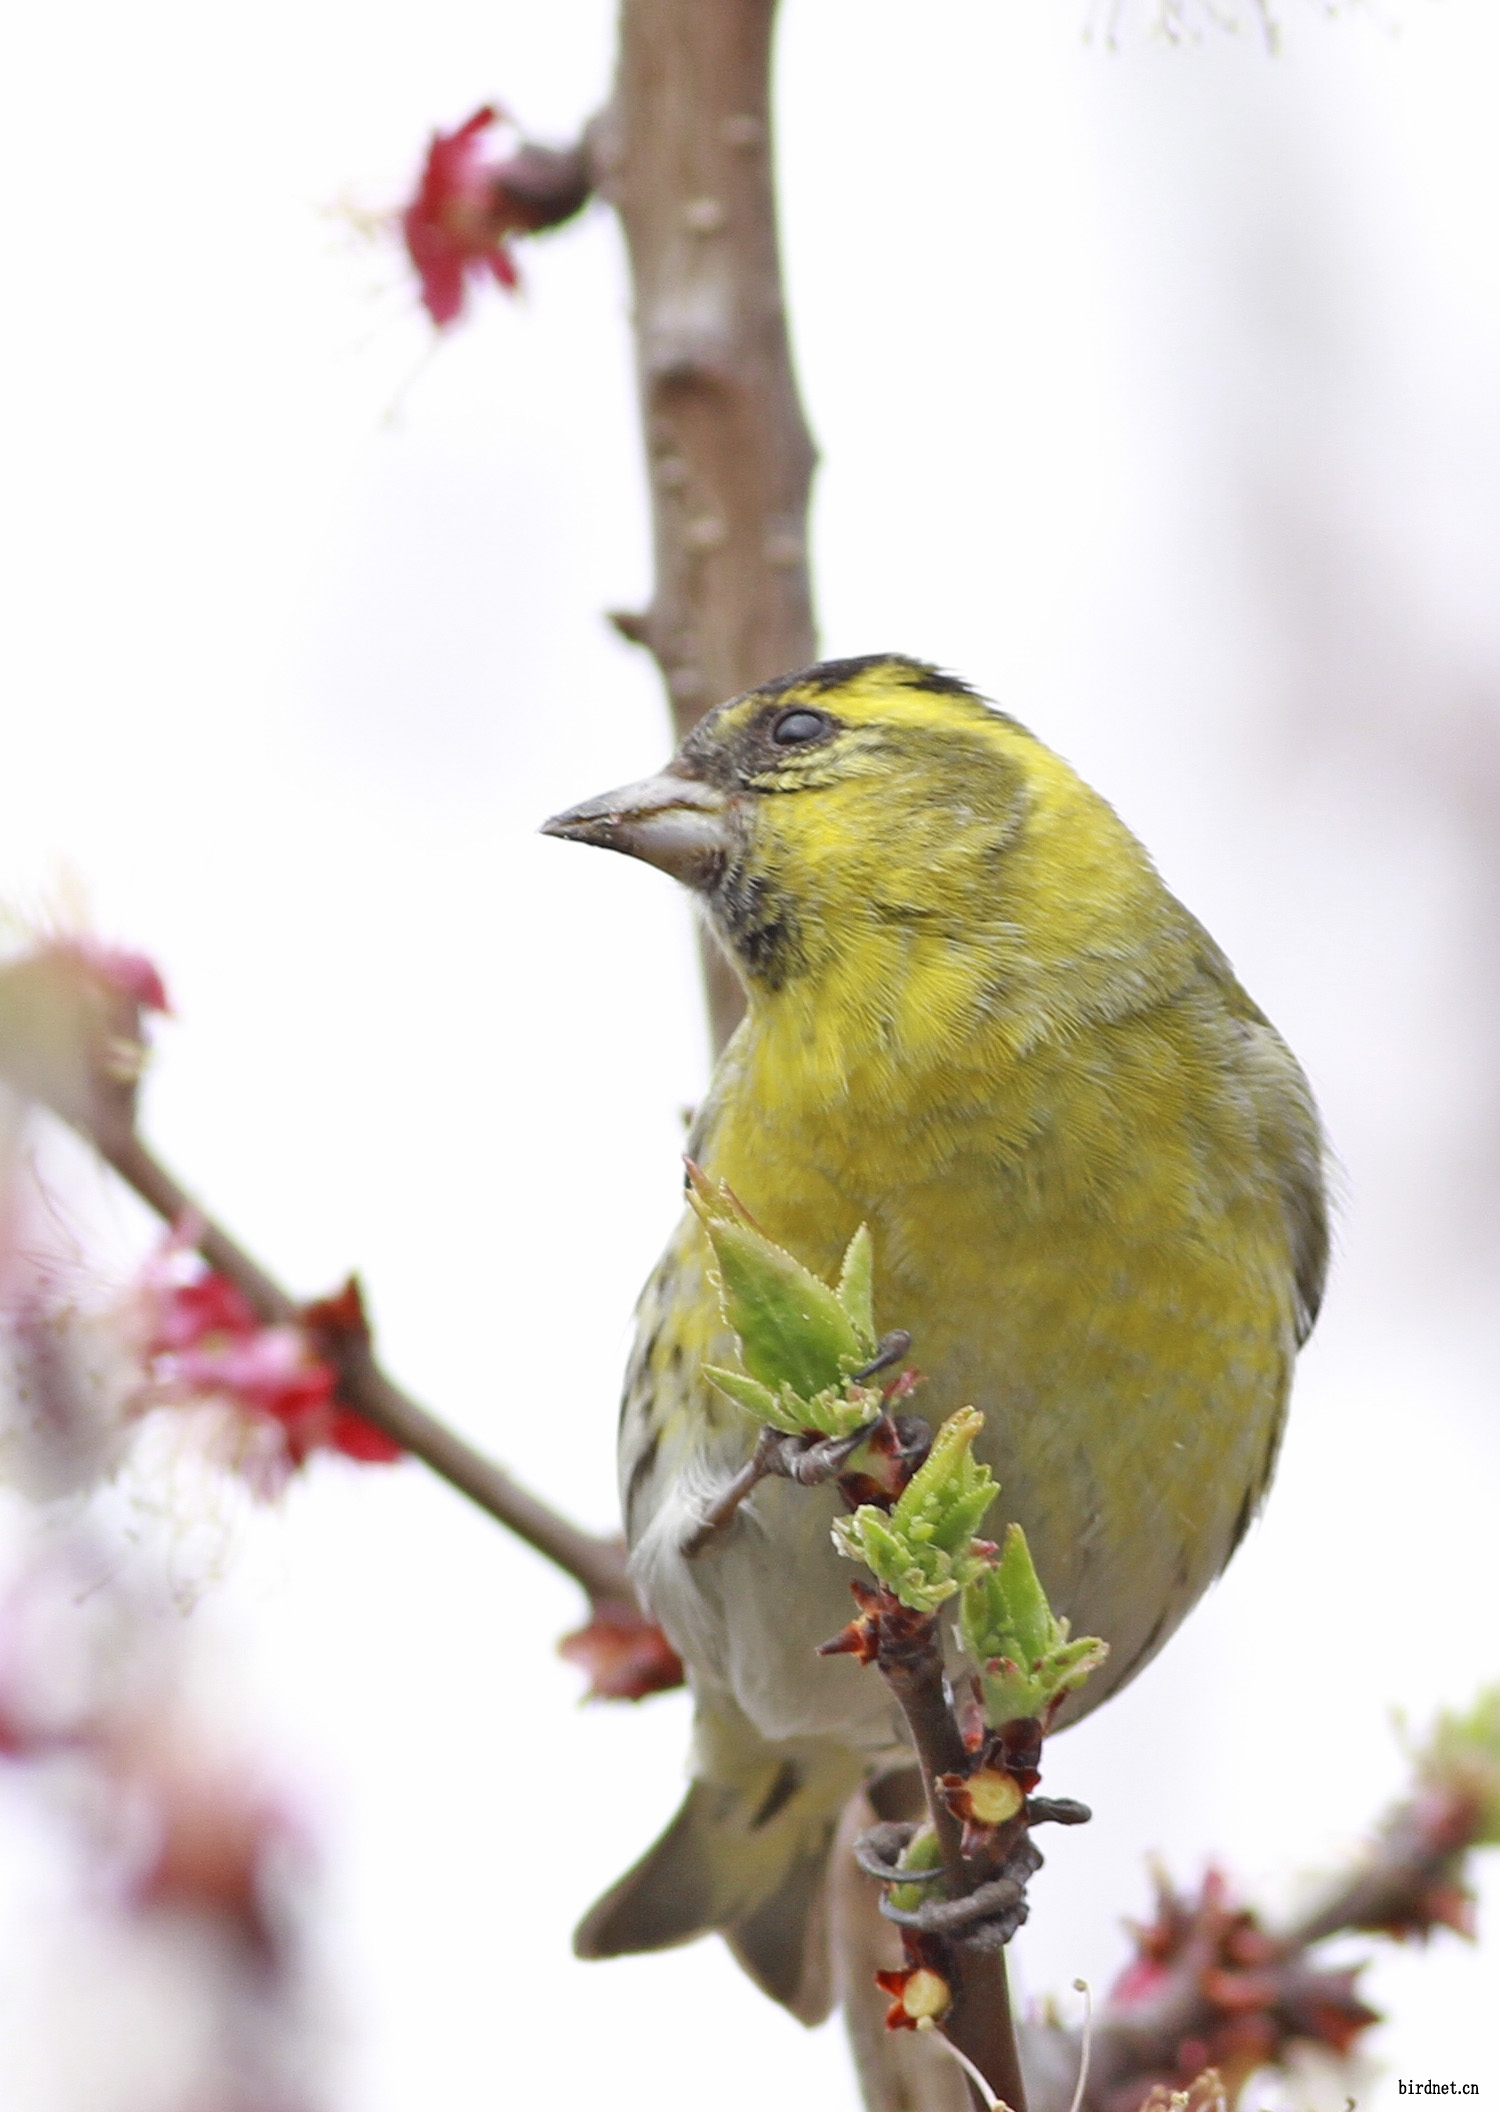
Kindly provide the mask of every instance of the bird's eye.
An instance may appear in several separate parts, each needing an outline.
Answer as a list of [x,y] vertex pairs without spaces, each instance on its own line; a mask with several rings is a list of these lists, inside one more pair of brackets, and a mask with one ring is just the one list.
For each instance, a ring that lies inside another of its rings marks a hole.
[[771,726],[771,739],[778,745],[802,745],[821,739],[831,730],[833,722],[824,712],[803,707],[796,707],[783,712]]

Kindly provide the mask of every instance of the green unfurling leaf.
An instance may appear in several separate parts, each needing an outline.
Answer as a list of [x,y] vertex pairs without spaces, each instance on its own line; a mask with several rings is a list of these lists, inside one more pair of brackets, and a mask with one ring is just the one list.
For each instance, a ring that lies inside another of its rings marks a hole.
[[974,1545],[976,1529],[998,1492],[988,1468],[973,1459],[972,1445],[984,1418],[971,1407],[951,1415],[940,1429],[926,1460],[889,1514],[869,1504],[834,1522],[834,1541],[840,1552],[864,1563],[908,1608],[929,1613],[986,1570],[990,1551]]
[[875,1355],[876,1339],[873,1311],[874,1267],[873,1241],[868,1226],[862,1224],[851,1238],[843,1259],[836,1295],[860,1342],[869,1344],[865,1360]]
[[1099,1638],[1068,1639],[1068,1623],[1055,1617],[1039,1580],[1021,1526],[1010,1525],[999,1562],[967,1581],[960,1606],[959,1638],[967,1654],[979,1663],[987,1717],[993,1725],[1028,1717],[1046,1718],[1063,1696],[1081,1685],[1107,1655],[1108,1646]]
[[787,1428],[782,1411],[780,1394],[746,1374],[723,1367],[704,1365],[703,1374],[719,1392],[742,1408],[758,1422],[782,1429]]
[[723,1367],[705,1366],[702,1372],[715,1388],[748,1412],[755,1420],[788,1434],[801,1434],[811,1431],[830,1437],[846,1437],[880,1412],[879,1391],[859,1387],[829,1388],[805,1400],[785,1385],[775,1391],[747,1375]]
[[746,1372],[779,1396],[784,1388],[805,1402],[842,1385],[849,1374],[875,1355],[875,1339],[867,1310],[869,1265],[858,1256],[859,1233],[845,1258],[845,1279],[835,1291],[757,1228],[726,1183],[713,1183],[691,1165],[689,1198],[714,1251],[723,1317],[739,1338]]

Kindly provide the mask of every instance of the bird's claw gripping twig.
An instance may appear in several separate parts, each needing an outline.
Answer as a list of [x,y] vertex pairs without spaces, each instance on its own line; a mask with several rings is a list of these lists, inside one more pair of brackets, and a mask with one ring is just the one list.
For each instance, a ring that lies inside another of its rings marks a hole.
[[786,1434],[768,1425],[761,1429],[753,1455],[718,1495],[682,1544],[682,1553],[690,1560],[727,1532],[743,1502],[763,1478],[785,1478],[808,1487],[836,1478],[856,1451],[869,1437],[881,1419],[878,1415],[843,1437],[814,1438],[806,1434]]
[[[937,1880],[944,1875],[941,1865],[925,1871],[901,1869],[899,1861],[923,1826],[919,1820],[881,1822],[860,1834],[853,1845],[854,1861],[863,1872],[885,1883],[922,1884]],[[1034,1797],[1027,1798],[1022,1812],[1028,1828],[1048,1822],[1074,1826],[1091,1820],[1092,1809],[1077,1799]]]
[[[991,1941],[1007,1942],[1027,1916],[1026,1885],[1043,1860],[1025,1832],[1013,1845],[999,1873],[960,1899],[929,1900],[913,1910],[894,1907],[888,1897],[881,1902],[881,1913],[900,1926],[931,1934],[961,1936],[983,1924]],[[899,1861],[920,1829],[920,1822],[885,1822],[863,1832],[854,1843],[854,1859],[861,1870],[885,1884],[923,1885],[942,1880],[946,1874],[941,1866],[923,1870],[903,1869]],[[1028,1827],[1049,1822],[1071,1825],[1085,1823],[1091,1816],[1088,1806],[1069,1798],[1030,1798],[1023,1809]]]
[[[1042,1865],[1043,1858],[1024,1831],[1012,1846],[999,1873],[960,1898],[929,1901],[914,1909],[895,1908],[888,1897],[880,1901],[880,1913],[899,1926],[927,1934],[975,1940],[981,1932],[988,1943],[1007,1943],[1027,1917],[1026,1884]],[[904,1872],[898,1881],[911,1881]]]
[[853,1853],[857,1866],[868,1875],[887,1883],[923,1884],[941,1879],[945,1874],[940,1865],[928,1870],[906,1871],[899,1868],[899,1860],[921,1827],[917,1821],[892,1821],[878,1824],[859,1835],[854,1844]]
[[817,1485],[838,1477],[855,1451],[868,1440],[883,1418],[877,1415],[842,1437],[829,1437],[811,1441],[803,1436],[781,1436],[772,1432],[777,1441],[770,1449],[771,1457],[765,1472],[793,1480],[803,1486]]
[[907,1329],[894,1329],[882,1336],[878,1344],[875,1356],[865,1365],[849,1374],[848,1384],[859,1384],[904,1361],[911,1349],[912,1337]]

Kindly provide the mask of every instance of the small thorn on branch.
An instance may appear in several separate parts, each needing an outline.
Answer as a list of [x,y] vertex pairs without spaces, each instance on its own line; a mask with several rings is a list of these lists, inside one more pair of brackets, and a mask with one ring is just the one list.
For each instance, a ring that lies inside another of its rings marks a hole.
[[619,635],[629,643],[649,649],[651,642],[651,621],[649,612],[634,612],[623,610],[612,610],[607,612],[607,620]]
[[1088,1823],[1093,1817],[1091,1808],[1077,1799],[1033,1797],[1028,1799],[1024,1808],[1025,1819],[1028,1827],[1050,1822],[1070,1826]]

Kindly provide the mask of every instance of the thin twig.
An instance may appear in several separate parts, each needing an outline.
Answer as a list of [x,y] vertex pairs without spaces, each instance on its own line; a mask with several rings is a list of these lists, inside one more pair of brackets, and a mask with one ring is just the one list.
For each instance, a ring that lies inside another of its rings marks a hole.
[[752,1455],[709,1506],[696,1528],[684,1539],[681,1551],[685,1558],[694,1559],[728,1531],[742,1504],[771,1470],[771,1461],[779,1434],[770,1426],[763,1426]]
[[1473,1842],[1478,1820],[1477,1802],[1464,1796],[1430,1789],[1399,1805],[1388,1815],[1364,1857],[1282,1934],[1287,1948],[1303,1948],[1346,1930],[1368,1932],[1410,1926],[1424,1896],[1435,1884],[1451,1880],[1455,1862]]
[[784,1433],[768,1425],[762,1427],[752,1456],[720,1493],[682,1544],[682,1555],[693,1560],[727,1531],[741,1506],[761,1480],[770,1477],[785,1478],[807,1487],[823,1484],[839,1475],[854,1452],[867,1440],[882,1418],[876,1416],[845,1436],[818,1439]]
[[[413,1399],[381,1369],[366,1344],[347,1338],[336,1351],[341,1399],[527,1544],[577,1580],[592,1599],[635,1603],[622,1543],[586,1533],[532,1494]],[[208,1215],[133,1132],[124,1138],[99,1139],[102,1155],[126,1183],[168,1223],[194,1222],[197,1249],[211,1266],[235,1284],[263,1322],[281,1324],[297,1321],[301,1309],[289,1293]]]
[[[299,1324],[304,1315],[298,1301],[205,1211],[141,1139],[137,1125],[138,1084],[146,1055],[139,994],[99,968],[81,948],[62,942],[0,968],[0,1077],[25,1098],[45,1106],[96,1149],[123,1181],[168,1225],[192,1224],[197,1252],[239,1289],[259,1319],[269,1325]],[[584,1532],[535,1497],[411,1398],[376,1363],[366,1336],[349,1334],[328,1346],[344,1402],[581,1584],[592,1600],[635,1605],[623,1544]]]
[[[1259,2010],[1280,2041],[1318,2035],[1317,2019],[1342,2008],[1348,2026],[1371,2020],[1358,2001],[1354,1972],[1346,1966],[1323,1966],[1315,1954],[1320,1945],[1344,1935],[1421,1933],[1457,1910],[1464,1883],[1463,1858],[1474,1842],[1479,1814],[1473,1798],[1425,1784],[1388,1814],[1368,1849],[1347,1873],[1333,1880],[1320,1901],[1284,1929],[1260,1928],[1265,1953],[1253,1966]],[[1082,2100],[1084,2108],[1118,2102],[1155,2081],[1179,2075],[1179,2048],[1185,2043],[1212,2046],[1214,2036],[1244,2017],[1218,2000],[1225,1977],[1211,1924],[1185,1928],[1177,1953],[1162,1965],[1161,1983],[1151,1998],[1105,2003],[1095,2019],[1092,2060]],[[1065,2093],[1058,2083],[1058,2055],[1079,2042],[1077,2035],[1055,2027],[1028,2027],[1028,2064],[1045,2077],[1039,2112],[1063,2112]]]

